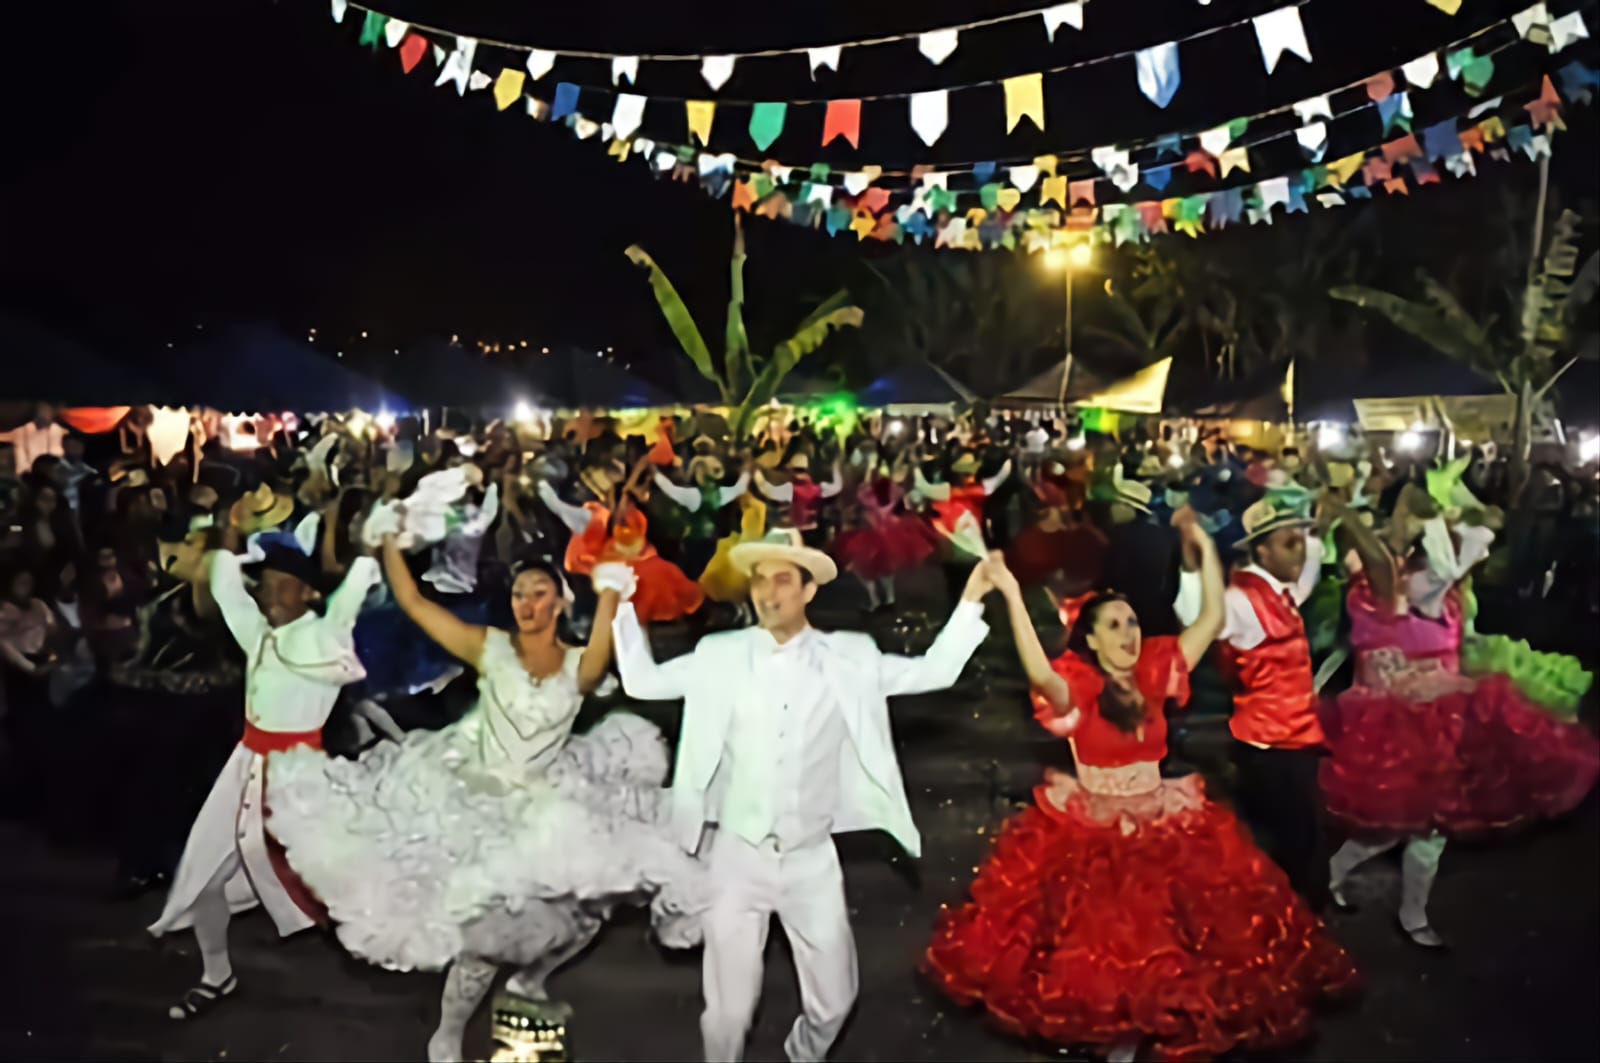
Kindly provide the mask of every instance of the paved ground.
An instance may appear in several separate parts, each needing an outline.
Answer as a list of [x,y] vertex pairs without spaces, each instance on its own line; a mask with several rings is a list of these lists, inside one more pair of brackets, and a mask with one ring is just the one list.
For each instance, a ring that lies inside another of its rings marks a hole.
[[[159,910],[159,896],[120,905],[103,899],[111,865],[102,855],[53,849],[30,830],[0,826],[0,942],[0,1059],[281,1060],[420,1059],[438,1007],[439,975],[391,975],[346,958],[331,938],[312,933],[280,943],[259,913],[234,922],[234,956],[244,993],[226,1007],[191,1027],[170,1023],[162,1013],[199,970],[187,933],[158,945],[140,930]],[[1368,982],[1362,999],[1320,1023],[1318,1036],[1292,1058],[1312,1060],[1592,1060],[1600,1057],[1600,803],[1594,798],[1565,822],[1490,848],[1454,846],[1446,853],[1432,908],[1435,926],[1456,946],[1448,955],[1426,953],[1404,942],[1392,927],[1398,865],[1381,861],[1367,868],[1354,889],[1363,911],[1335,919],[1334,930],[1353,952]],[[842,843],[864,979],[859,1009],[835,1058],[869,1060],[1008,1060],[1052,1058],[991,1034],[976,1016],[944,1007],[920,984],[914,969],[939,905],[958,901],[1006,808],[994,791],[1026,792],[1044,764],[1065,762],[1066,750],[1032,725],[1003,632],[990,640],[957,693],[897,703],[895,714],[901,757],[927,856],[914,868],[876,836],[850,837]],[[551,983],[555,994],[576,1008],[573,1042],[578,1059],[679,1060],[697,1058],[698,955],[667,956],[646,940],[645,923],[635,916],[608,928],[592,951]],[[773,934],[762,1013],[750,1047],[750,1059],[780,1059],[782,1037],[797,1008],[796,988],[781,934]],[[874,625],[887,646],[922,639],[916,616],[942,612],[937,588],[928,585],[903,618]],[[670,728],[675,714],[670,705],[654,716]],[[473,1030],[481,1045],[488,1028],[482,1015]]]

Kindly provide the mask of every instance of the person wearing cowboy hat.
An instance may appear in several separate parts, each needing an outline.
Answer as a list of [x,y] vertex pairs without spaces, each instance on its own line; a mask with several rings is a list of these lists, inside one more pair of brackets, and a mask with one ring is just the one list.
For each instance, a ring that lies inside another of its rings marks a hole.
[[726,469],[721,459],[709,449],[701,449],[702,438],[695,441],[695,455],[687,465],[688,485],[676,484],[657,467],[652,480],[657,490],[687,513],[683,529],[684,570],[689,577],[698,579],[715,552],[718,536],[718,515],[722,509],[735,502],[745,494],[750,482],[750,470],[748,462],[733,485],[725,485]]
[[790,478],[784,483],[772,483],[758,466],[754,481],[757,491],[778,509],[774,519],[783,525],[800,531],[810,545],[815,546],[820,538],[821,504],[840,494],[844,485],[841,468],[835,464],[831,481],[818,484],[812,477],[809,456],[803,451],[796,451],[784,465]]
[[658,664],[631,605],[622,605],[614,625],[619,673],[628,696],[643,700],[685,699],[671,798],[673,820],[681,846],[707,860],[713,898],[704,920],[702,1039],[706,1061],[740,1060],[761,992],[764,948],[770,919],[776,913],[789,937],[801,987],[802,1012],[787,1037],[785,1049],[790,1060],[823,1060],[850,1013],[858,990],[858,968],[834,832],[884,829],[913,857],[921,850],[893,747],[887,698],[949,688],[986,635],[982,599],[992,588],[986,564],[973,567],[961,602],[927,654],[918,659],[881,653],[870,637],[859,633],[821,633],[810,627],[806,611],[821,586],[837,577],[836,564],[826,553],[806,546],[795,529],[776,529],[760,542],[734,547],[734,563],[746,573],[759,626],[703,637],[690,654]]
[[[1297,891],[1317,910],[1328,900],[1322,800],[1316,777],[1326,741],[1320,724],[1309,640],[1300,608],[1320,579],[1324,553],[1321,530],[1309,514],[1304,493],[1269,491],[1242,513],[1243,535],[1235,547],[1247,555],[1247,563],[1235,569],[1224,597],[1225,621],[1221,635],[1224,669],[1233,677],[1232,758],[1238,772],[1238,796],[1242,812],[1261,835],[1262,846],[1282,868]],[[1187,572],[1175,610],[1182,621],[1197,616],[1196,582]],[[1332,507],[1323,506],[1324,519],[1332,518]]]
[[295,508],[294,496],[274,491],[270,484],[263,483],[257,489],[242,496],[230,510],[229,518],[232,526],[245,536],[274,529],[288,520]]
[[[226,625],[246,655],[246,720],[243,739],[225,764],[191,830],[160,918],[148,928],[155,937],[192,927],[203,962],[202,979],[168,1010],[179,1021],[201,1016],[238,989],[228,950],[227,929],[232,913],[259,905],[265,908],[283,937],[308,928],[326,915],[288,867],[266,827],[266,772],[268,755],[302,746],[320,750],[322,731],[342,687],[366,675],[353,647],[353,627],[362,604],[380,572],[372,557],[359,558],[318,614],[320,570],[289,536],[264,537],[252,568],[259,579],[254,595],[245,585],[244,558],[218,549],[191,561],[208,572],[210,593]],[[184,580],[197,578],[198,572],[174,569],[172,574]]]

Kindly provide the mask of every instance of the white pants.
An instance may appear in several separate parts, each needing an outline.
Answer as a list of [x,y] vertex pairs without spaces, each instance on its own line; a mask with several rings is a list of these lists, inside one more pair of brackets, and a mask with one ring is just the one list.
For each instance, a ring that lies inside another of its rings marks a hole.
[[728,831],[715,831],[710,838],[711,907],[706,917],[703,969],[704,1011],[700,1022],[707,1063],[738,1063],[762,990],[764,952],[772,915],[777,915],[791,944],[803,1008],[785,1042],[785,1054],[795,1063],[822,1062],[853,1008],[859,984],[856,951],[849,923],[840,864],[832,840],[781,853],[771,841],[758,848]]

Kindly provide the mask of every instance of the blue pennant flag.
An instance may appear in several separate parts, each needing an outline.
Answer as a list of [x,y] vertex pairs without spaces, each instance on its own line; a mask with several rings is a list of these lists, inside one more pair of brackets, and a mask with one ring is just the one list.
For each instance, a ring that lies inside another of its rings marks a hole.
[[556,86],[551,106],[550,121],[557,121],[577,113],[580,91],[580,87],[576,84],[565,82],[559,82]]

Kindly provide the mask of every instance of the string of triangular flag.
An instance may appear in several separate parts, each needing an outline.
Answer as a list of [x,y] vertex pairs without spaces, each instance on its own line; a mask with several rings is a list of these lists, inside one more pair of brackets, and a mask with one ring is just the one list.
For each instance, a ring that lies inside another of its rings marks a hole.
[[[1299,11],[1313,0],[1293,0],[1273,11],[1210,26],[1152,47],[1119,51],[1006,77],[989,78],[927,90],[883,92],[848,98],[807,96],[773,100],[723,98],[705,99],[669,94],[635,92],[641,62],[699,62],[703,79],[714,95],[729,81],[740,58],[811,53],[811,77],[824,66],[837,70],[838,48],[916,39],[923,54],[937,65],[950,56],[963,29],[1040,15],[1052,40],[1059,25],[1081,26],[1081,4],[1064,4],[952,28],[817,48],[776,49],[754,53],[706,55],[624,55],[576,50],[558,51],[460,34],[446,28],[404,22],[352,0],[332,0],[335,20],[342,22],[350,8],[364,14],[362,42],[375,44],[380,37],[401,48],[408,34],[450,40],[451,77],[440,77],[464,92],[471,81],[470,66],[481,47],[525,54],[519,65],[534,82],[547,78],[561,57],[604,59],[610,63],[609,85],[592,85],[566,78],[558,83],[580,91],[622,93],[624,84],[648,104],[669,105],[711,115],[719,105],[763,110],[762,130],[772,130],[772,116],[784,114],[789,106],[818,106],[858,111],[863,102],[905,100],[909,125],[928,146],[935,144],[947,128],[950,94],[1001,87],[1005,103],[1007,133],[1025,116],[1041,131],[1045,126],[1043,77],[1115,62],[1131,61],[1138,86],[1159,107],[1168,106],[1182,82],[1177,59],[1179,46],[1233,30],[1251,28],[1268,74],[1275,70],[1285,52],[1311,63],[1312,57]],[[463,63],[469,68],[467,76],[459,76]]]
[[[1410,91],[1394,93],[1394,73],[1404,76],[1408,89],[1432,86],[1442,62],[1470,94],[1480,94],[1492,74],[1495,49],[1483,50],[1484,35],[1497,26],[1515,27],[1516,37],[1558,51],[1588,33],[1580,14],[1574,24],[1568,16],[1551,20],[1543,2],[1397,68],[1355,81],[1317,97],[1259,112],[1199,133],[1173,133],[1118,145],[999,162],[993,161],[939,166],[940,180],[969,173],[982,185],[990,184],[1001,167],[1016,189],[1026,193],[1043,177],[1042,197],[1065,197],[1067,176],[1060,173],[1063,164],[1092,160],[1097,171],[1126,193],[1146,173],[1146,183],[1160,191],[1174,166],[1156,166],[1169,151],[1183,159],[1186,170],[1226,176],[1234,169],[1250,170],[1248,147],[1294,135],[1311,161],[1320,161],[1332,120],[1375,106],[1383,117],[1384,133],[1398,122],[1410,126]],[[636,139],[643,118],[645,97],[618,92],[609,120],[582,114],[579,86],[560,82],[549,105],[529,95],[528,114],[568,123],[582,140],[598,136],[612,143],[611,155],[622,158],[633,151],[614,142]],[[471,67],[474,52],[460,48],[450,52],[434,45],[435,58],[441,65],[437,84],[449,82],[475,89],[493,85],[497,105],[505,110],[521,99],[527,80],[522,71],[506,68],[492,81]],[[708,144],[715,103],[693,100],[687,110],[688,145],[641,140],[643,154],[693,158],[693,143]],[[833,101],[824,123],[824,142],[841,137],[858,145],[860,112],[858,101]],[[787,105],[775,102],[751,110],[750,135],[762,151],[772,144],[785,120]],[[865,187],[886,178],[926,179],[928,167],[900,171],[868,165],[831,175],[826,181]],[[391,43],[400,41],[402,65],[411,70],[427,50],[406,48],[420,39],[412,26],[395,33],[392,22],[381,29],[364,24],[361,41],[375,44],[380,34]],[[1301,128],[1236,144],[1250,123],[1292,110],[1299,116]],[[745,159],[726,152],[711,156],[715,170],[731,159],[733,170],[809,173],[815,167]],[[1331,96],[1359,86],[1364,90],[1362,105],[1333,114]],[[1013,90],[1018,117],[1042,109],[1042,101],[1023,86]],[[1134,153],[1153,148],[1156,157],[1142,165]],[[1565,32],[1541,32],[1556,22],[1567,25]],[[1464,46],[1466,41],[1479,41],[1478,48]]]

